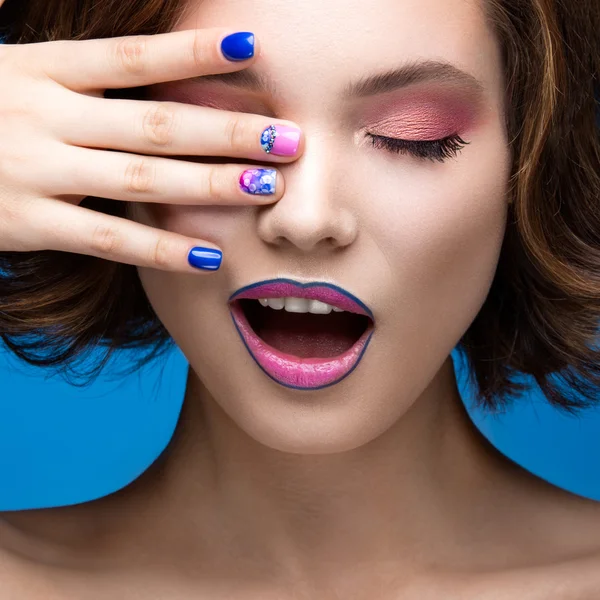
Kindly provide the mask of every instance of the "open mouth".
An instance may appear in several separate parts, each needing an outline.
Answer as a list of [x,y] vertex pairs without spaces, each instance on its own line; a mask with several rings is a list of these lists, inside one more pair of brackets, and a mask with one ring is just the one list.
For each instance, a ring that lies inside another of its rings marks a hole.
[[332,311],[327,314],[317,314],[309,312],[291,312],[285,308],[275,309],[269,305],[265,306],[257,300],[243,299],[238,301],[241,309],[254,333],[267,344],[279,351],[302,358],[330,358],[341,355],[352,347],[366,331],[371,321],[367,316],[345,311],[341,312]]
[[316,389],[337,383],[356,368],[367,347],[374,329],[374,320],[369,309],[350,294],[328,284],[300,285],[288,280],[272,280],[257,286],[250,286],[234,295],[230,303],[232,317],[239,334],[252,357],[266,374],[282,385],[302,389]]

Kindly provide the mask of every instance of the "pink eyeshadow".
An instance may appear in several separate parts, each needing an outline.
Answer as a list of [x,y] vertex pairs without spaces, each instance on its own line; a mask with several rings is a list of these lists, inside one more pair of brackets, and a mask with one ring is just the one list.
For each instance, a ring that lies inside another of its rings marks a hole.
[[438,139],[457,133],[464,134],[476,124],[479,113],[478,106],[463,93],[435,91],[417,91],[404,93],[395,92],[375,103],[366,111],[361,114],[362,125],[368,128],[372,134],[418,141]]

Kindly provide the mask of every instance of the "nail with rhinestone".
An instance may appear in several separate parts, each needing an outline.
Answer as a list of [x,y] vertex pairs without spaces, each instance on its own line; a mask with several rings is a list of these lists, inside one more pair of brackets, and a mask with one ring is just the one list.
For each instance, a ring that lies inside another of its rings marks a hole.
[[277,171],[272,169],[255,168],[257,169],[248,169],[243,172],[240,177],[239,182],[240,187],[244,192],[255,195],[271,195],[275,193],[276,185],[276,179]]
[[264,130],[261,136],[261,147],[268,153],[281,156],[291,156],[295,155],[299,147],[301,133],[299,129],[292,127],[280,125],[271,125]]

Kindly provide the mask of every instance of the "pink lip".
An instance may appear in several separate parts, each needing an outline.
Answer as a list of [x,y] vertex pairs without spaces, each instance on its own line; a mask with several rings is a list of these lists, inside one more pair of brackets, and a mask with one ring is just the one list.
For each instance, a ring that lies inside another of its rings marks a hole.
[[255,334],[237,300],[245,298],[257,299],[262,298],[287,297],[291,296],[318,300],[354,313],[365,315],[373,321],[372,312],[358,300],[329,286],[319,285],[302,287],[289,282],[273,282],[255,286],[250,286],[235,294],[230,299],[230,306],[233,322],[249,353],[262,370],[275,381],[285,386],[305,390],[319,389],[337,383],[350,374],[357,366],[365,352],[371,339],[374,329],[372,322],[363,334],[352,347],[342,354],[331,358],[302,358],[281,352],[265,342]]

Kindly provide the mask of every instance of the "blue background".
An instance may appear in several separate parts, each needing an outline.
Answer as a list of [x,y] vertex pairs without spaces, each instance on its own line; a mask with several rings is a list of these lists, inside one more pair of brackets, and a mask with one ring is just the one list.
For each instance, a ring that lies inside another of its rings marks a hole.
[[[86,387],[71,386],[59,377],[29,366],[6,353],[0,352],[0,510],[50,507],[88,501],[113,492],[126,485],[140,475],[162,451],[172,436],[182,404],[189,364],[179,349],[175,348],[133,375],[116,377],[114,373],[133,357],[123,351],[93,384]],[[600,480],[597,467],[600,457],[600,410],[590,410],[577,417],[566,416],[551,408],[537,390],[533,389],[503,415],[496,416],[470,411],[475,423],[497,448],[536,474],[569,490],[600,501]],[[455,350],[453,357],[463,400],[469,408],[473,396],[465,384],[465,370],[459,355]]]

